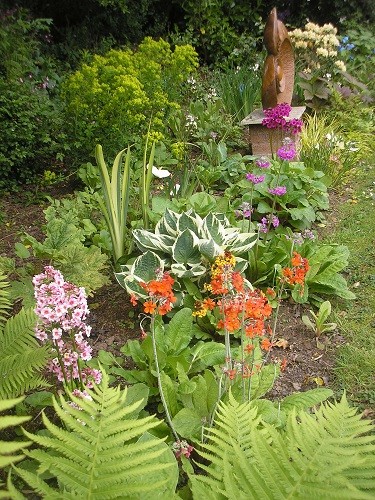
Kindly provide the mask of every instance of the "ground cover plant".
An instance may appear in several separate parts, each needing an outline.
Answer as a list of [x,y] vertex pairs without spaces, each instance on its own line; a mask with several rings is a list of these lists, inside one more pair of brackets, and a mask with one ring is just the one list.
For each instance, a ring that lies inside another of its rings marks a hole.
[[[291,109],[285,102],[265,112],[264,126],[268,127],[272,151],[278,135],[283,141],[270,157],[254,156],[239,121],[259,103],[260,26],[238,37],[232,26],[241,26],[243,4],[228,12],[218,1],[200,9],[190,1],[185,34],[178,28],[169,40],[141,36],[136,47],[116,46],[114,38],[101,53],[76,55],[76,68],[56,80],[57,89],[49,88],[49,78],[27,88],[34,97],[41,95],[61,127],[61,145],[44,136],[52,170],[30,167],[35,180],[30,192],[5,193],[26,178],[12,173],[9,139],[4,140],[4,195],[0,209],[0,407],[0,498],[196,498],[373,498],[375,491],[374,384],[372,244],[371,235],[374,188],[372,141],[374,122],[371,88],[352,76],[359,64],[350,55],[356,44],[362,67],[358,77],[370,72],[369,52],[355,28],[342,25],[347,34],[341,38],[333,24],[299,23],[292,34],[310,71],[296,81],[296,97],[310,106],[302,120],[287,120]],[[0,18],[0,50],[7,54],[0,80],[20,95],[12,78],[24,78],[29,60],[38,61],[39,33],[49,34],[50,21],[35,21],[16,10]],[[128,11],[128,2],[99,2],[101,7]],[[316,37],[320,44],[311,61],[305,48]],[[20,58],[12,58],[7,44],[12,36]],[[28,35],[30,46],[19,40],[22,25]],[[199,20],[211,20],[210,30],[198,26]],[[197,68],[198,55],[212,67]],[[213,30],[222,13],[223,30]],[[17,127],[17,152],[22,141]]]

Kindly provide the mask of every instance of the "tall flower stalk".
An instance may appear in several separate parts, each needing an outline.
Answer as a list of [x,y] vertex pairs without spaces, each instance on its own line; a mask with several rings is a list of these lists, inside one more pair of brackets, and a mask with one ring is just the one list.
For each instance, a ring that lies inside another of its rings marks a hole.
[[35,312],[38,318],[35,330],[35,337],[43,343],[50,343],[54,357],[48,365],[49,369],[65,387],[72,391],[77,390],[82,392],[86,388],[92,388],[95,384],[99,384],[101,380],[101,371],[87,366],[86,362],[92,358],[92,348],[86,339],[90,337],[91,327],[86,324],[86,318],[89,313],[85,289],[65,281],[62,274],[51,266],[46,266],[43,273],[34,276],[33,280],[36,302]]

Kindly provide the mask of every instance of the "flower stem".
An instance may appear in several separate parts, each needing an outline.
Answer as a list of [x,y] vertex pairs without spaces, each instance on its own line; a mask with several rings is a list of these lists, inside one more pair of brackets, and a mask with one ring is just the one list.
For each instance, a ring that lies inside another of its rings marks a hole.
[[176,440],[179,441],[180,439],[177,433],[174,428],[169,410],[167,405],[162,386],[160,370],[158,360],[155,336],[155,318],[153,314],[151,317],[151,332],[153,348],[154,357],[157,375],[158,385],[160,395],[161,399],[166,415],[167,420],[169,425]]

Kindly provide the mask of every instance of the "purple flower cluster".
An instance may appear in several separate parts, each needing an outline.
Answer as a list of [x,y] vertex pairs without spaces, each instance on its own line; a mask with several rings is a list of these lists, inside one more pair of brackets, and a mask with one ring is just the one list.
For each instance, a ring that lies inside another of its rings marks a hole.
[[255,161],[255,165],[260,168],[269,168],[271,163],[270,162],[268,158],[264,156],[261,157]]
[[261,183],[265,180],[265,176],[264,175],[260,175],[258,176],[252,173],[247,173],[246,175],[246,179],[254,184],[257,184]]
[[254,210],[248,202],[244,202],[238,207],[242,210],[237,210],[236,209],[235,214],[237,217],[250,218]]
[[287,190],[286,186],[277,186],[274,188],[269,188],[268,191],[269,193],[274,195],[277,196],[284,196],[282,195],[286,194]]
[[92,348],[86,340],[90,335],[91,327],[85,324],[86,317],[89,313],[85,290],[65,281],[61,273],[50,266],[46,266],[44,272],[33,277],[36,302],[35,312],[38,317],[34,335],[42,342],[50,342],[56,355],[49,365],[49,369],[56,375],[58,380],[66,383],[76,380],[90,388],[100,383],[102,374],[100,370],[85,367],[81,368],[80,361],[89,361],[92,356]]
[[296,151],[295,146],[293,142],[290,138],[285,138],[283,141],[282,147],[277,150],[277,155],[280,159],[288,161],[293,160],[296,156]]
[[278,227],[280,222],[279,221],[278,217],[275,215],[266,215],[268,216],[262,218],[260,223],[258,225],[259,231],[263,233],[267,233],[269,229],[270,224],[271,225],[275,228],[277,228]]
[[298,119],[294,119],[287,121],[286,119],[289,115],[292,109],[290,105],[286,103],[282,103],[273,108],[265,109],[264,111],[265,117],[262,121],[262,125],[270,129],[280,129],[292,134],[295,135],[301,132],[303,124],[302,120]]

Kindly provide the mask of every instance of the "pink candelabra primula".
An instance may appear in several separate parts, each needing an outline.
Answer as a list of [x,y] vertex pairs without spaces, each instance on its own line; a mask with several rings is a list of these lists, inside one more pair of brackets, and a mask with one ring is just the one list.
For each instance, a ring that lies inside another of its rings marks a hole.
[[102,371],[85,366],[85,362],[90,360],[92,356],[92,348],[86,339],[90,336],[91,327],[84,323],[89,312],[84,288],[65,281],[62,273],[51,266],[46,266],[43,273],[34,276],[33,280],[36,302],[35,312],[38,317],[34,335],[43,343],[50,342],[55,356],[50,362],[48,367],[56,376],[59,381],[64,383],[66,387],[73,391],[78,391],[83,394],[85,388],[91,388],[96,384],[100,384]]

